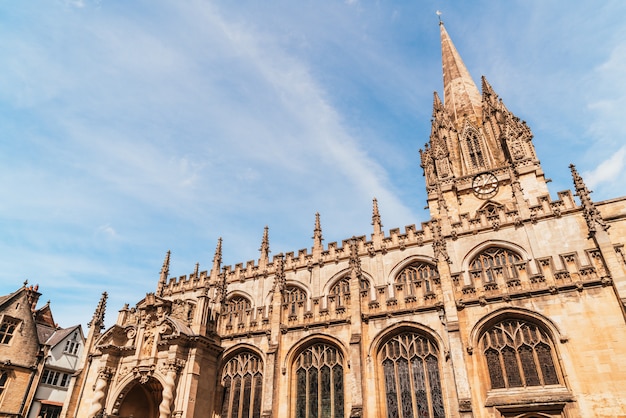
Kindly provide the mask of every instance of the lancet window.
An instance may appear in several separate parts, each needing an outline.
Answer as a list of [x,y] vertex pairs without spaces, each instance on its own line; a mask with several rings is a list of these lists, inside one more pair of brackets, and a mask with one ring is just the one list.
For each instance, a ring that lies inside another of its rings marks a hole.
[[263,378],[263,362],[257,355],[249,352],[245,352],[239,354],[227,362],[222,372],[221,381],[224,389],[223,396],[221,418],[260,418],[261,412],[261,401]]
[[440,356],[436,345],[430,340],[421,335],[409,331],[395,336],[385,343],[380,352],[379,359],[382,365],[382,373],[384,377],[386,414],[387,418],[441,418],[445,417],[439,367]]
[[516,253],[510,250],[498,247],[491,247],[480,253],[470,264],[471,273],[474,275],[480,275],[485,283],[495,283],[497,277],[502,277],[505,281],[518,278],[516,263],[517,264],[521,263],[521,257]]
[[492,389],[496,389],[531,386],[555,385],[560,383],[554,360],[554,350],[552,342],[547,333],[535,324],[523,320],[513,319],[498,323],[485,332],[481,340],[481,345],[486,361]]
[[295,360],[294,368],[296,393],[295,412],[295,418],[344,418],[344,384],[343,380],[344,368],[344,359],[340,351],[329,345],[320,343],[311,346],[301,353]]
[[296,286],[287,286],[283,294],[283,305],[287,307],[289,315],[296,315],[298,306],[299,305],[301,306],[305,304],[307,295],[302,289]]
[[[333,286],[330,290],[330,295],[335,298],[337,306],[343,306],[350,297],[350,290],[349,277],[344,277],[336,283]],[[367,279],[361,278],[359,284],[361,291],[367,291],[369,288],[369,283]]]
[[396,281],[405,285],[407,290],[406,291],[408,295],[416,295],[419,288],[422,289],[424,294],[428,294],[432,292],[434,283],[439,280],[439,275],[435,266],[424,262],[416,262],[404,268],[397,277]]
[[467,131],[465,138],[465,140],[469,158],[472,168],[483,168],[486,166],[485,161],[479,139],[478,134],[473,128]]

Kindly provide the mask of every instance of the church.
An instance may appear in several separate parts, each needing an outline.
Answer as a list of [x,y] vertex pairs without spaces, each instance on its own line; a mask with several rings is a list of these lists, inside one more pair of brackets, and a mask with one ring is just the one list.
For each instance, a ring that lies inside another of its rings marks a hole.
[[484,76],[478,89],[444,27],[440,22],[443,75],[443,99],[435,92],[430,139],[420,152],[430,219],[424,223],[384,231],[376,199],[372,208],[372,229],[363,235],[323,245],[320,216],[316,214],[312,247],[270,257],[268,228],[264,231],[258,260],[232,265],[222,265],[222,243],[219,239],[210,271],[199,271],[198,265],[189,276],[169,278],[169,251],[154,289],[134,306],[122,306],[114,326],[104,330],[106,294],[101,299],[90,322],[82,369],[70,382],[71,397],[62,410],[61,417],[229,418],[450,417],[626,417],[626,252],[626,196],[596,203],[574,165],[569,165],[574,187],[551,197],[529,125],[508,109]]

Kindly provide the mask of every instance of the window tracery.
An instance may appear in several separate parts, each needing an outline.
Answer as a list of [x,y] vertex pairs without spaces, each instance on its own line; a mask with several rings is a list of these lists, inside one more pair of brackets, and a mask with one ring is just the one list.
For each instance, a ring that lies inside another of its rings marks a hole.
[[[343,306],[349,300],[350,296],[350,286],[349,281],[350,277],[346,276],[333,285],[329,292],[330,296],[335,298],[337,306]],[[369,283],[367,279],[361,277],[359,284],[361,291],[367,291],[369,288]]]
[[20,320],[6,316],[5,316],[0,324],[0,344],[9,344],[10,341]]
[[244,351],[227,362],[222,372],[222,384],[224,388],[223,396],[221,417],[226,418],[260,418],[261,410],[261,401],[263,374],[263,362],[257,355]]
[[471,166],[476,169],[485,167],[485,161],[479,139],[478,134],[474,129],[469,129],[465,136],[465,141]]
[[385,389],[385,401],[388,418],[441,418],[445,417],[443,398],[439,369],[439,353],[434,343],[421,335],[410,332],[406,332],[395,336],[385,343],[380,352],[380,358]]
[[516,253],[507,249],[498,247],[491,247],[478,254],[470,264],[471,271],[475,276],[480,275],[485,283],[495,283],[497,277],[503,277],[506,281],[518,278],[516,265],[522,261],[521,257]]
[[306,349],[296,359],[294,365],[296,393],[295,404],[295,418],[344,418],[344,411],[343,356],[339,350],[327,344],[319,343]]
[[404,268],[399,274],[396,279],[397,282],[406,285],[408,295],[416,295],[418,289],[422,289],[425,294],[432,293],[434,284],[439,281],[439,276],[437,268],[433,265],[423,262],[416,262]]
[[289,315],[296,315],[298,305],[301,305],[305,303],[307,295],[302,289],[296,286],[287,286],[284,292],[282,297],[283,303],[288,309]]
[[547,333],[535,324],[522,320],[514,319],[500,322],[492,327],[482,336],[481,344],[487,364],[492,389],[497,389],[518,387],[554,385],[559,384],[559,379],[553,358],[554,352],[552,342]]

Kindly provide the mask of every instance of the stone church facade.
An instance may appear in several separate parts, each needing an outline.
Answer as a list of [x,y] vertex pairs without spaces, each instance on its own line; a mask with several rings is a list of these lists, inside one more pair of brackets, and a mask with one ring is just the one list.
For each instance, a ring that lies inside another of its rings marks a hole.
[[210,270],[170,279],[168,253],[155,291],[132,307],[124,306],[112,328],[102,330],[107,295],[102,298],[90,324],[82,370],[71,384],[72,395],[61,416],[67,417],[286,417],[302,418],[317,417],[626,417],[626,272],[623,242],[626,232],[626,197],[596,203],[574,166],[570,166],[575,189],[550,197],[528,125],[510,112],[484,77],[480,93],[441,23],[444,91],[443,100],[435,93],[430,140],[420,152],[426,181],[430,221],[384,232],[380,212],[374,199],[371,233],[323,246],[320,218],[316,215],[312,248],[269,257],[268,229],[264,233],[258,261],[222,266],[220,239]]

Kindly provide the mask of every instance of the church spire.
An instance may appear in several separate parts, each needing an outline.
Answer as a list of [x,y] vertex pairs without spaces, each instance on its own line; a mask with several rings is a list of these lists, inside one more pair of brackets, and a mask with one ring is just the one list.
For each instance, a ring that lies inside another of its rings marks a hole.
[[270,251],[269,246],[269,236],[268,232],[269,230],[268,226],[265,226],[264,231],[263,237],[260,249],[259,250],[261,253],[259,263],[259,265],[265,267],[269,262],[269,255]]
[[156,295],[160,297],[163,295],[163,290],[166,285],[167,280],[169,273],[170,257],[171,253],[168,249],[160,274],[159,282],[157,288]]
[[442,21],[440,26],[442,53],[443,79],[444,85],[444,101],[445,107],[453,118],[458,129],[466,114],[474,122],[481,120],[481,96],[464,63],[449,36]]

